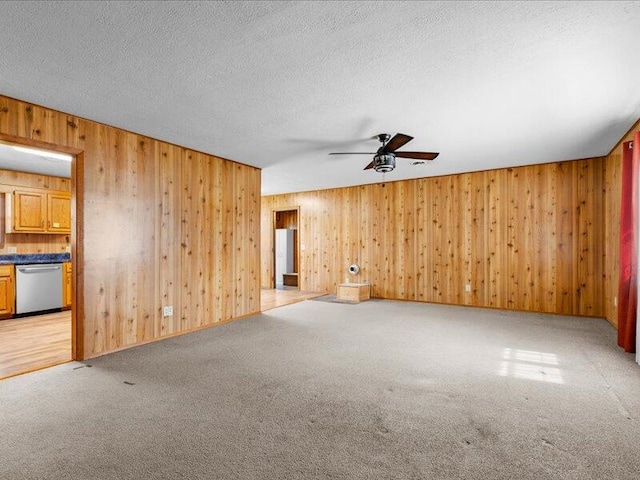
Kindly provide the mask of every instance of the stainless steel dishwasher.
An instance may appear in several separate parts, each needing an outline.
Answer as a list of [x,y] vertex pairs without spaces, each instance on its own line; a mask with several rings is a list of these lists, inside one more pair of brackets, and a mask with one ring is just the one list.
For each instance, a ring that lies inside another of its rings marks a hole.
[[16,314],[20,314],[45,310],[58,309],[62,308],[62,283],[63,279],[61,262],[51,264],[40,264],[16,265]]

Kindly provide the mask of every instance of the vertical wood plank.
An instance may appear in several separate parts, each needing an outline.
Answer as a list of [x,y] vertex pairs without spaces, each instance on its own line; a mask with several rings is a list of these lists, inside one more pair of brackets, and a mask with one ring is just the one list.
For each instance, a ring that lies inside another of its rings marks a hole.
[[[387,183],[383,189],[380,184],[263,197],[262,230],[263,234],[262,285],[273,272],[263,255],[272,248],[272,240],[263,238],[269,218],[265,213],[292,204],[304,205],[299,221],[305,231],[300,239],[307,247],[300,260],[305,266],[303,288],[335,293],[336,285],[344,281],[346,264],[355,256],[362,269],[361,279],[371,283],[373,297],[388,298],[579,315],[600,316],[604,313],[603,259],[606,252],[601,245],[605,235],[597,226],[605,212],[603,193],[606,172],[602,158],[582,160]],[[471,285],[471,292],[466,292],[465,285]]]
[[[80,281],[78,297],[83,299],[83,318],[77,320],[85,329],[76,336],[84,341],[78,350],[84,359],[203,326],[259,311],[259,272],[255,266],[259,261],[259,208],[260,170],[201,153],[45,108],[0,96],[0,134],[19,138],[21,143],[46,142],[53,147],[81,149],[83,165],[77,185],[82,203],[82,233],[76,267]],[[162,317],[162,305],[173,305],[174,317]],[[240,254],[233,260],[233,249]],[[216,301],[221,296],[228,301]],[[32,238],[35,244],[42,239]]]

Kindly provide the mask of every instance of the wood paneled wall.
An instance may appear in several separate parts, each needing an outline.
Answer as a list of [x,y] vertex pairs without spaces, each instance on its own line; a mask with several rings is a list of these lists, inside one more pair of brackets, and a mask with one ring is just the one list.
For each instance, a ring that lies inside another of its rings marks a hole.
[[383,188],[380,184],[262,197],[262,284],[268,287],[272,273],[272,210],[300,206],[299,231],[301,245],[300,272],[301,289],[332,292],[348,277],[347,268],[352,263],[358,263],[362,271],[350,281],[369,281],[374,297],[592,316],[603,316],[604,203],[605,159],[590,159],[388,183]]
[[4,193],[11,192],[16,188],[36,188],[48,190],[71,191],[71,179],[56,177],[0,169],[0,254],[7,254],[9,247],[15,247],[18,254],[47,253],[64,253],[71,240],[68,235],[33,234],[18,233],[4,234],[5,216],[5,200]]
[[611,151],[605,161],[606,174],[605,183],[606,187],[605,202],[605,217],[604,221],[605,237],[604,243],[605,249],[604,277],[605,281],[604,290],[604,298],[605,318],[616,328],[618,324],[617,313],[617,303],[619,276],[619,258],[621,199],[622,173],[622,143],[633,140],[634,133],[640,130],[640,119]]
[[297,229],[298,223],[297,213],[298,214],[297,210],[289,210],[279,211],[275,213],[275,220],[276,228],[281,229],[287,228],[288,229]]
[[[79,324],[77,357],[87,358],[246,315],[259,311],[260,170],[45,108],[0,96],[0,134],[35,140],[78,150],[80,160],[76,162],[76,183],[78,254],[74,258],[83,315],[76,320]],[[173,305],[173,317],[162,317],[162,305]]]

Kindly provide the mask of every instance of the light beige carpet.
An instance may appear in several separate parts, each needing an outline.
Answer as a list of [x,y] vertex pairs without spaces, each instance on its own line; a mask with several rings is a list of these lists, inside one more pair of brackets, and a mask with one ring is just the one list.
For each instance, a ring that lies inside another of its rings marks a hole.
[[219,327],[79,363],[73,363],[0,382],[0,479],[25,479],[467,479],[637,479],[640,471],[640,368],[615,346],[615,331],[603,320],[541,315],[375,300],[352,305],[307,301]]

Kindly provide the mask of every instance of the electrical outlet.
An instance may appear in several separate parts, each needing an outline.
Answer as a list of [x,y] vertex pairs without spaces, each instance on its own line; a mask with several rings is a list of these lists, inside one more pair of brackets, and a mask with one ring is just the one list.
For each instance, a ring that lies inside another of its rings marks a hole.
[[614,297],[613,302],[615,307],[616,306],[617,308],[617,302],[618,304],[617,299],[617,297]]
[[471,286],[472,285],[468,284],[466,285],[465,286],[465,291],[467,292],[471,292]]
[[301,251],[305,251],[306,249],[305,245],[303,244],[301,244],[301,248],[300,246]]
[[163,309],[163,316],[166,317],[173,316],[173,306],[164,306]]
[[15,246],[8,246],[7,249],[7,253],[12,254],[16,254],[17,252],[17,247]]
[[72,246],[68,245],[66,246],[65,247],[65,252],[67,253],[71,253],[71,247]]

